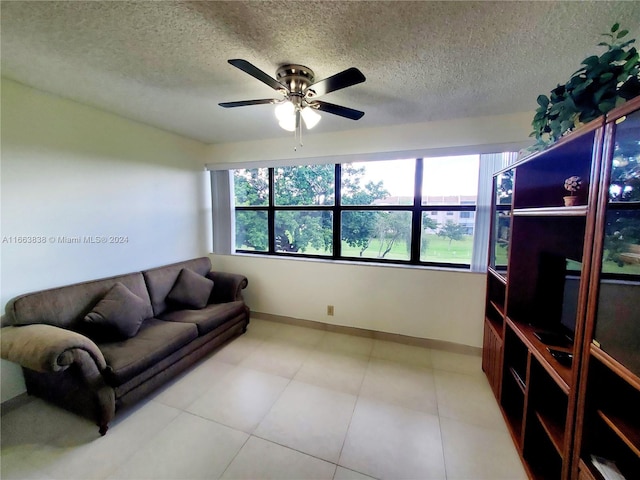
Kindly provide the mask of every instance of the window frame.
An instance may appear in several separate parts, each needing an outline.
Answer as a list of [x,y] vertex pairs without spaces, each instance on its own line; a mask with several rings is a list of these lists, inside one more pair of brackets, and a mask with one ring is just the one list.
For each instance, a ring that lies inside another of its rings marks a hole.
[[[424,158],[415,158],[414,195],[413,204],[405,205],[342,205],[341,191],[342,179],[342,163],[334,163],[334,205],[287,206],[275,205],[275,167],[268,167],[268,182],[269,186],[268,205],[264,206],[234,206],[233,216],[238,211],[267,211],[268,241],[268,251],[261,251],[238,249],[233,245],[235,253],[276,256],[291,258],[303,258],[364,263],[406,265],[451,268],[461,270],[471,270],[471,260],[467,263],[429,262],[420,260],[422,237],[422,218],[423,212],[445,211],[472,212],[477,212],[477,202],[472,205],[443,204],[439,205],[422,204],[422,187]],[[400,211],[411,212],[411,235],[410,256],[409,260],[342,256],[342,213],[347,211]],[[332,253],[327,255],[282,252],[275,249],[275,217],[277,211],[333,211]],[[474,226],[476,219],[477,215],[474,215]]]

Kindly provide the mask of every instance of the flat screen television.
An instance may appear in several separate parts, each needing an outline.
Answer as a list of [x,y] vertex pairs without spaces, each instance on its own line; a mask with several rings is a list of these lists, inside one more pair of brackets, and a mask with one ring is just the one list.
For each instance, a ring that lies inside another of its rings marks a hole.
[[533,325],[540,328],[541,335],[536,335],[545,344],[567,346],[574,341],[576,326],[581,264],[560,255],[545,252],[540,255],[539,262],[538,282],[536,289],[536,297],[538,305],[537,312],[537,320]]
[[578,298],[580,283],[580,277],[571,275],[571,272],[567,272],[564,283],[563,297],[560,320],[560,329],[564,335],[568,336],[572,342],[575,336],[576,324],[577,316]]

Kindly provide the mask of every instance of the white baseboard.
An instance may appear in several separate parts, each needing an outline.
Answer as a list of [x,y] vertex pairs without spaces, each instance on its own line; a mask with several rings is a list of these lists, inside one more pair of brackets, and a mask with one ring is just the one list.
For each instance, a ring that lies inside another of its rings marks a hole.
[[366,329],[355,327],[334,325],[310,320],[298,319],[297,318],[252,311],[251,317],[275,322],[344,334],[400,343],[403,344],[470,355],[482,356],[482,348],[446,341],[415,337]]

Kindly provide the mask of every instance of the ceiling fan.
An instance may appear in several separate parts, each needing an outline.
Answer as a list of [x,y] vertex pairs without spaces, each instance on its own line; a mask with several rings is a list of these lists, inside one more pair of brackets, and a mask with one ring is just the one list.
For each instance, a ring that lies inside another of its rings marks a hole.
[[276,80],[246,60],[240,59],[231,59],[227,62],[269,86],[284,97],[280,99],[263,99],[218,103],[222,107],[227,108],[266,104],[279,104],[276,108],[276,115],[282,128],[294,132],[301,128],[301,117],[307,128],[311,128],[317,124],[321,117],[316,110],[329,113],[354,120],[359,120],[365,112],[318,100],[316,98],[338,90],[364,82],[366,78],[358,69],[353,67],[316,82],[313,71],[307,67],[295,64],[287,64],[280,67],[276,72]]

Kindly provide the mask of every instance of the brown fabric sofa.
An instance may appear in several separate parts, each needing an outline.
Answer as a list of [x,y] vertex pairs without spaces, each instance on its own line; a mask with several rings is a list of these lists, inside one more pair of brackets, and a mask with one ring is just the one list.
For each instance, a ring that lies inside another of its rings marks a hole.
[[[207,256],[144,271],[41,291],[19,296],[8,302],[0,336],[1,357],[22,365],[28,393],[43,398],[71,411],[95,420],[104,436],[109,423],[119,409],[140,399],[229,339],[245,332],[249,321],[249,309],[244,303],[241,292],[248,284],[245,276],[211,271],[211,262]],[[113,338],[112,332],[92,322],[116,315],[116,320],[133,315],[141,321],[127,324],[124,332]],[[189,295],[201,287],[206,289],[203,305],[185,305],[175,301],[174,296]],[[115,290],[124,291],[133,302],[130,306],[107,301]],[[184,273],[193,283],[181,284],[180,276]],[[208,292],[211,281],[214,287]]]

